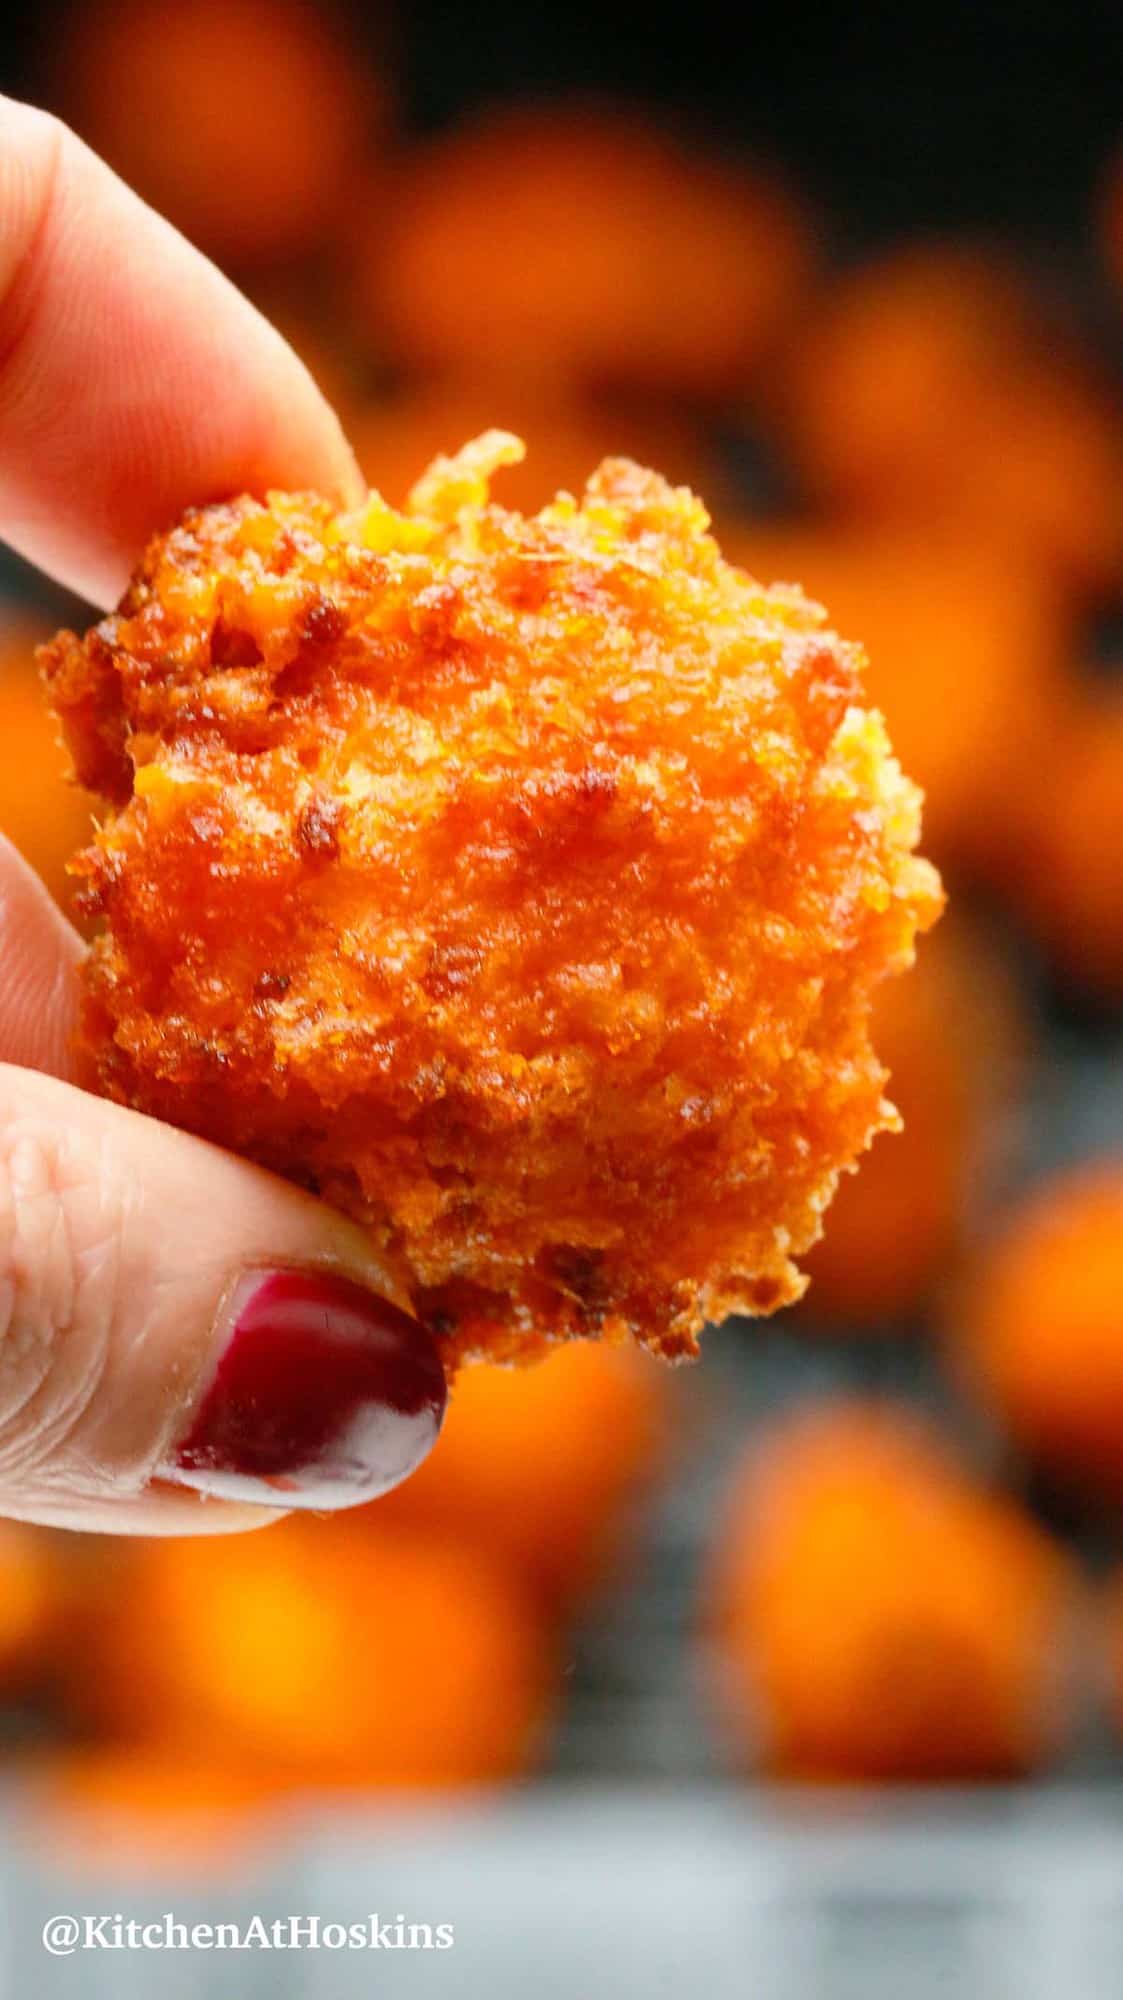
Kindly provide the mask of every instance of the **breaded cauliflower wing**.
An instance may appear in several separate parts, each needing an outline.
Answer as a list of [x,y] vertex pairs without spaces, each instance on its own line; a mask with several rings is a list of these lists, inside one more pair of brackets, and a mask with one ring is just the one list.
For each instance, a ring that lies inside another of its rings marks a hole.
[[920,802],[862,697],[863,658],[795,588],[767,589],[722,559],[700,501],[629,462],[606,461],[585,489],[528,519],[489,501],[489,475],[523,448],[492,432],[425,474],[400,515],[376,497],[350,517],[308,494],[246,499],[196,512],[151,546],[121,606],[82,639],[64,633],[42,652],[46,679],[82,784],[104,801],[101,831],[74,867],[103,929],[87,965],[83,1047],[87,1078],[102,1092],[238,1150],[339,1205],[368,1229],[453,1361],[468,1352],[513,1359],[565,1335],[636,1339],[671,1358],[693,1354],[704,1320],[774,1310],[803,1290],[795,1260],[816,1238],[838,1176],[893,1116],[867,1030],[872,989],[911,961],[915,934],[938,914],[939,880],[916,854]]

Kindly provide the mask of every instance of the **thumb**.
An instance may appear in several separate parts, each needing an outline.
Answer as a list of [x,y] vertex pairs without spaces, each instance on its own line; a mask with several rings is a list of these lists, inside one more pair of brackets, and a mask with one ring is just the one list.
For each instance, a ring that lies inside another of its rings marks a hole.
[[371,1498],[402,1480],[433,1445],[443,1412],[445,1385],[435,1342],[407,1312],[399,1289],[359,1231],[309,1197],[203,1142],[26,1069],[0,1064],[0,1512],[71,1526],[173,1533],[251,1525],[257,1508],[340,1508]]

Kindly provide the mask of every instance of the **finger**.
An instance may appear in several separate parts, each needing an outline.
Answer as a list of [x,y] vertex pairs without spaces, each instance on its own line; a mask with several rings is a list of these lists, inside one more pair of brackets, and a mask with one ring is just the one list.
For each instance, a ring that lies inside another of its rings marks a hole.
[[0,834],[0,1062],[44,1070],[62,1078],[69,1075],[78,996],[76,973],[84,951],[80,940],[46,892],[45,888],[4,836]]
[[186,508],[243,491],[304,486],[350,502],[362,495],[361,479],[335,417],[293,352],[210,263],[144,204],[62,125],[41,111],[0,97],[0,535],[30,559],[96,603],[115,602],[150,533],[170,525]]
[[194,1138],[27,1070],[0,1067],[0,1509],[41,1520],[151,1532],[157,1514],[173,1532],[247,1523],[261,1507],[335,1509],[371,1498],[403,1479],[434,1444],[443,1410],[444,1379],[433,1338],[404,1310],[403,1295],[360,1231],[304,1194]]

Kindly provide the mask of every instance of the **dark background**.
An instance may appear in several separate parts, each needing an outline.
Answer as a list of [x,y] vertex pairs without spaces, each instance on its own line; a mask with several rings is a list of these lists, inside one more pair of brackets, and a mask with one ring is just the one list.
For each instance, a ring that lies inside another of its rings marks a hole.
[[[399,15],[359,5],[346,10],[373,48],[393,47],[408,121],[417,130],[434,128],[488,99],[590,88],[659,102],[711,137],[756,147],[783,162],[827,211],[869,235],[910,225],[979,224],[1070,247],[1087,229],[1087,198],[1123,113],[1123,15],[1110,0],[1079,6],[978,4],[955,7],[879,4],[831,8],[758,4],[718,21],[719,10],[657,5],[634,9],[496,0],[481,8],[414,0]],[[9,91],[34,97],[44,51],[65,27],[69,7],[44,5],[10,16],[3,29],[2,82]]]

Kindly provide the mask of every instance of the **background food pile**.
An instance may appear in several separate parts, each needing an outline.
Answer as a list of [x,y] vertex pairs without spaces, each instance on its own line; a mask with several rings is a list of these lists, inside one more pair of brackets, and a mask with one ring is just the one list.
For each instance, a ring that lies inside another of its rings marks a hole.
[[[947,874],[954,912],[881,1004],[880,1039],[906,1123],[839,1192],[805,1305],[777,1325],[727,1328],[696,1375],[663,1375],[638,1355],[574,1349],[519,1377],[478,1369],[462,1380],[436,1457],[408,1489],[368,1513],[329,1523],[298,1521],[245,1541],[114,1546],[5,1527],[0,1535],[0,1665],[11,1759],[31,1769],[43,1806],[177,1839],[300,1792],[444,1789],[589,1768],[654,1778],[721,1768],[753,1781],[1011,1778],[1060,1768],[1112,1773],[1123,1756],[1123,1280],[1123,698],[1117,624],[1123,597],[1123,168],[1103,145],[1068,236],[1002,227],[921,229],[886,196],[872,217],[809,195],[794,161],[737,144],[736,118],[684,118],[612,95],[508,93],[496,104],[429,89],[421,30],[280,0],[100,0],[48,25],[9,83],[55,107],[251,292],[286,332],[339,408],[370,480],[399,502],[431,455],[494,423],[526,435],[529,459],[497,480],[497,497],[535,506],[616,451],[649,461],[706,496],[725,550],[766,579],[798,579],[870,653],[870,683],[907,769],[927,787],[927,847]],[[28,664],[34,638],[74,611],[9,562],[0,643],[0,822],[65,900],[64,863],[83,830]]]

